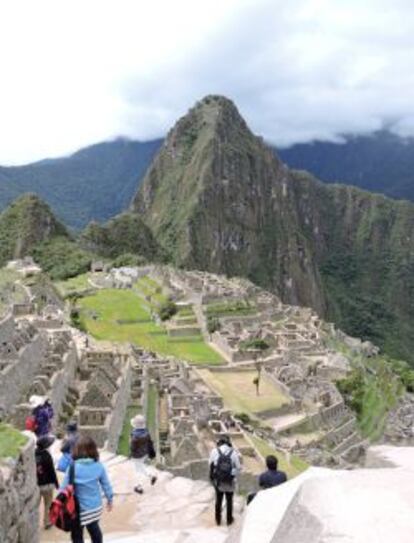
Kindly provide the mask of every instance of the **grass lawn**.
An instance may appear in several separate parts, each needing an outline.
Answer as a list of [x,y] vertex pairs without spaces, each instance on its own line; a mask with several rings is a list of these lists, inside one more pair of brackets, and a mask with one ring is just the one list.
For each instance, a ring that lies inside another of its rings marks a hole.
[[0,423],[0,458],[12,457],[13,458],[17,457],[19,453],[21,448],[25,445],[27,441],[27,437],[22,434],[18,431],[12,427],[3,423]]
[[117,342],[132,342],[144,348],[158,353],[162,355],[170,355],[196,363],[217,365],[223,363],[221,356],[207,345],[201,336],[197,336],[174,338],[169,337],[164,327],[156,325],[151,319],[144,301],[131,290],[106,289],[99,291],[92,295],[82,298],[79,302],[81,313],[80,319],[82,324],[95,338]]
[[255,436],[249,436],[257,449],[264,458],[269,455],[275,455],[278,459],[278,469],[279,469],[287,473],[288,479],[290,479],[298,475],[307,469],[309,466],[305,461],[298,457],[293,455],[288,456],[282,451],[275,449],[259,438]]
[[91,286],[88,281],[89,275],[88,273],[85,273],[72,278],[70,278],[64,281],[58,281],[54,283],[60,295],[63,297],[76,293],[80,293],[91,288]]
[[140,293],[145,296],[149,297],[151,305],[158,306],[162,304],[167,301],[167,297],[162,292],[162,287],[153,279],[147,276],[144,276],[139,278],[135,284],[135,286]]
[[206,370],[200,370],[199,372],[205,381],[222,397],[226,406],[234,412],[239,413],[245,413],[251,415],[260,414],[260,412],[278,408],[289,401],[282,391],[276,387],[272,381],[262,374],[260,385],[260,395],[256,396],[256,388],[253,381],[257,374],[255,370],[242,372],[234,371],[217,372]]
[[129,456],[129,444],[130,434],[132,430],[131,426],[130,421],[135,415],[141,412],[140,408],[136,407],[128,407],[126,413],[123,425],[122,432],[118,444],[117,454],[120,454],[125,456]]

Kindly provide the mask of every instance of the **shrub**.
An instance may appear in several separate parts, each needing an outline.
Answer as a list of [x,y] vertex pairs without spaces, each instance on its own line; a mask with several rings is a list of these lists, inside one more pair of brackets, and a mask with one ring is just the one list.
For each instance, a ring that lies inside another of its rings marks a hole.
[[217,331],[220,330],[221,326],[219,319],[210,317],[208,319],[207,325],[207,329],[209,334],[212,334]]
[[176,304],[171,300],[167,300],[161,304],[158,310],[158,313],[161,320],[164,321],[168,320],[177,313],[178,310]]
[[129,253],[124,253],[113,260],[112,266],[116,268],[123,267],[133,267],[145,265],[147,261],[143,256],[135,254]]
[[264,340],[260,338],[256,338],[254,339],[246,340],[242,342],[241,342],[240,346],[242,350],[265,350],[269,348],[269,344]]

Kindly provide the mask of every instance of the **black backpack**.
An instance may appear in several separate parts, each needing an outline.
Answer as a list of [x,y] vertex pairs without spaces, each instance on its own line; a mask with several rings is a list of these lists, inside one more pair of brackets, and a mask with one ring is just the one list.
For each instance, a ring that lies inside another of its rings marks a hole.
[[232,483],[233,479],[233,475],[232,473],[233,469],[233,465],[231,457],[233,452],[232,448],[227,454],[223,453],[218,447],[218,454],[219,456],[214,471],[214,477],[217,483]]

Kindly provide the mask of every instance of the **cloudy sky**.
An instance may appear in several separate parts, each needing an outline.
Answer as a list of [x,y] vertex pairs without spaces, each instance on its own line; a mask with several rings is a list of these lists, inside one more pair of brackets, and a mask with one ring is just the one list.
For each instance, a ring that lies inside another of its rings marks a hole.
[[387,125],[403,135],[414,135],[414,3],[410,0],[137,0],[10,0],[0,2],[0,164],[17,164],[68,153],[85,145],[122,135],[140,139],[160,137],[198,99],[209,93],[223,94],[233,99],[253,130],[271,142],[281,146],[316,139],[337,139],[341,133],[365,133]]

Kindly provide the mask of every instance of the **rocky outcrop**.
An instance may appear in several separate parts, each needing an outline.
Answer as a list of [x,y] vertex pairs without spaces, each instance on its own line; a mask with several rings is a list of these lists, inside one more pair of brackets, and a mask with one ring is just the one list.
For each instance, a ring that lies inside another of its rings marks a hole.
[[[395,449],[400,468],[361,469],[352,471],[336,471],[320,468],[311,468],[296,478],[276,488],[260,492],[247,509],[241,524],[229,537],[225,543],[252,543],[258,541],[262,543],[319,543],[323,542],[338,543],[345,541],[352,543],[364,543],[368,541],[408,543],[412,538],[414,523],[411,512],[414,504],[414,475],[412,459],[412,449]],[[392,447],[383,452],[392,458]]]

